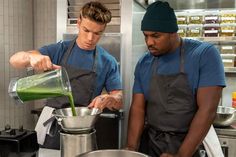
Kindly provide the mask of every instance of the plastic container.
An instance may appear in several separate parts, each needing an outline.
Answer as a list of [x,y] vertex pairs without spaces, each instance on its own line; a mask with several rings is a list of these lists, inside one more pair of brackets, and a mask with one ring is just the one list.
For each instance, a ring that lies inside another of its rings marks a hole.
[[188,17],[187,16],[187,12],[176,12],[177,21],[178,25],[187,24],[188,23],[187,19]]
[[219,35],[219,33],[220,29],[219,24],[205,24],[203,30],[204,28],[204,36],[207,37],[218,37]]
[[71,88],[69,79],[66,71],[64,68],[60,68],[62,69],[59,69],[43,73],[30,76],[18,79],[16,78],[12,79],[9,85],[8,91],[10,96],[19,102],[23,102],[33,100],[48,98],[62,96],[66,95],[68,96],[71,92]]
[[202,35],[202,25],[188,25],[187,36],[190,37],[201,37]]
[[178,25],[179,28],[178,33],[181,37],[186,37],[187,35],[187,25]]
[[231,23],[228,24],[224,23],[220,25],[220,36],[235,36],[235,31],[236,25],[234,24],[229,24]]
[[221,45],[220,50],[221,54],[230,54],[235,55],[236,54],[235,51],[235,45],[229,45],[231,44],[227,45]]
[[221,17],[220,23],[235,23],[236,21],[236,11],[234,10],[224,10],[220,12],[220,19]]
[[203,22],[203,14],[200,12],[191,12],[190,14],[189,12],[189,16],[188,20],[189,24],[202,24]]
[[219,11],[205,11],[204,14],[204,23],[207,24],[214,24],[217,23],[215,24],[219,23]]
[[230,57],[232,58],[222,58],[223,63],[224,67],[231,67],[231,68],[235,66],[235,61],[234,57]]

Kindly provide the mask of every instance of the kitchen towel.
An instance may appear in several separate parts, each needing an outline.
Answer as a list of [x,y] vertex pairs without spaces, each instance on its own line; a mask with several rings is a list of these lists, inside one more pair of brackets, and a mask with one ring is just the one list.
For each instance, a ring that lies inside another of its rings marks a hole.
[[206,150],[208,157],[224,157],[220,143],[217,135],[213,126],[211,125],[210,129],[209,129],[208,133],[203,141],[203,144]]
[[36,125],[35,130],[37,133],[37,139],[39,144],[43,145],[45,140],[46,135],[49,131],[52,123],[52,121],[48,122],[45,126],[45,122],[52,117],[53,117],[52,111],[53,113],[54,108],[46,106],[43,109],[41,114]]

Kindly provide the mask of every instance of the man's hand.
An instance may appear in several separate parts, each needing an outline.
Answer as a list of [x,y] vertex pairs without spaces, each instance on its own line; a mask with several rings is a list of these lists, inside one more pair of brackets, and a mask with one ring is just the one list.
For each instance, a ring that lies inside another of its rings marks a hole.
[[119,91],[113,91],[108,94],[105,94],[95,97],[91,103],[90,103],[88,107],[93,108],[91,107],[97,108],[101,110],[105,109],[103,108],[108,108],[110,110],[120,109],[122,106],[122,93],[119,89]]
[[50,56],[43,55],[36,53],[30,53],[29,56],[30,65],[34,70],[39,71],[45,71],[57,69],[61,68],[61,67],[52,63],[50,58],[48,57]]

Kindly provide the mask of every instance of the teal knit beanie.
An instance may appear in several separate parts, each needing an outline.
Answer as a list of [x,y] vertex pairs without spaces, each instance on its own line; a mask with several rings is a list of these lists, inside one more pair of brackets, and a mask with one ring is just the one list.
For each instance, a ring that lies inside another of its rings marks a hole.
[[177,32],[178,30],[177,20],[173,9],[170,7],[168,2],[165,2],[157,1],[153,3],[152,3],[147,9],[142,21],[141,26],[141,30],[144,31],[162,32],[169,33]]

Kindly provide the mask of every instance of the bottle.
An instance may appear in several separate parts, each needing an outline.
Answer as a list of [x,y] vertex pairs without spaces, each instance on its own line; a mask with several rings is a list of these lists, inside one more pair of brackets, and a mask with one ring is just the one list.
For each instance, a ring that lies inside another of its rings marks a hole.
[[233,92],[232,95],[232,107],[235,108],[236,108],[236,92]]

